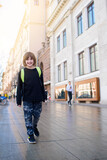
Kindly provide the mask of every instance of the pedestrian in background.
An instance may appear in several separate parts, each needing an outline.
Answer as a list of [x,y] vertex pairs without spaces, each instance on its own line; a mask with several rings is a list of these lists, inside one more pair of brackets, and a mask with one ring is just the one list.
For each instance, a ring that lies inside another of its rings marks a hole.
[[40,69],[41,73],[40,78],[38,71],[36,67],[36,59],[34,54],[30,52],[26,52],[23,58],[23,64],[25,68],[24,69],[24,83],[22,82],[21,71],[20,71],[18,76],[17,93],[17,104],[20,108],[21,106],[21,101],[23,96],[23,108],[24,112],[25,124],[27,129],[28,139],[27,139],[29,143],[36,143],[36,141],[34,135],[39,136],[39,132],[37,126],[40,116],[42,109],[42,101],[46,100],[45,99],[45,94],[43,78],[43,74],[41,70]]
[[72,89],[71,81],[69,81],[66,88],[68,95],[69,100],[68,101],[68,105],[71,106],[72,94],[73,90]]

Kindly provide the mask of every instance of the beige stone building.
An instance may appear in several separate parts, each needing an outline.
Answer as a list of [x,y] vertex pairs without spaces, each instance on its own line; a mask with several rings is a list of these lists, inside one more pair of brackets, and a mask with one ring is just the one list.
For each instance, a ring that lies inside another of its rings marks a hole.
[[48,19],[47,23],[48,31],[48,36],[50,37],[50,41],[51,73],[51,96],[53,101],[56,97],[57,100],[66,100],[66,96],[65,87],[69,79],[73,85],[74,95],[75,95],[74,100],[77,101],[82,101],[99,102],[103,104],[107,104],[107,100],[106,96],[107,92],[107,52],[107,9],[106,0],[50,0],[48,11]]
[[[22,66],[23,54],[24,56],[25,52],[30,51],[34,53],[38,62],[38,51],[41,50],[42,47],[44,43],[46,43],[45,45],[46,47],[44,51],[45,52],[44,54],[48,53],[48,55],[49,55],[49,44],[48,45],[46,44],[50,42],[47,41],[46,32],[46,16],[47,0],[25,0],[24,2],[26,7],[24,15],[20,26],[19,31],[17,35],[16,40],[14,44],[13,48],[10,52],[10,54],[5,72],[4,71],[3,82],[3,88],[4,92],[8,92],[11,91],[14,95],[16,91],[17,80],[17,76],[19,71]],[[45,83],[49,91],[50,89],[50,76],[47,77],[49,78],[45,78]],[[49,69],[44,68],[44,74],[48,72],[48,74],[50,74]],[[42,63],[44,63],[44,67],[46,66],[43,60],[43,57],[42,59]],[[47,56],[46,60],[50,58],[50,56]],[[43,56],[43,51],[42,53],[42,58]],[[49,64],[49,59],[48,62]]]

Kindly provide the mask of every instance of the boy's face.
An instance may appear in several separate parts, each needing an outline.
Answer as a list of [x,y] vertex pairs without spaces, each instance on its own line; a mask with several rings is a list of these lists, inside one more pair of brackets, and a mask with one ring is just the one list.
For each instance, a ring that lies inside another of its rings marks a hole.
[[34,61],[30,56],[26,61],[27,68],[28,67],[32,67],[34,63]]

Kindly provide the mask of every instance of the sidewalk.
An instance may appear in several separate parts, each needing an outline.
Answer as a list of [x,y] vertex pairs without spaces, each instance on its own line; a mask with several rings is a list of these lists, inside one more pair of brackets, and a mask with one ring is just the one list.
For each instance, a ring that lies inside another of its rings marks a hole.
[[[73,105],[88,106],[97,107],[106,107],[107,109],[107,104],[103,104],[95,103],[80,103],[72,102]],[[54,101],[53,103],[66,104],[66,106],[68,102],[66,101]]]
[[59,103],[53,103],[49,102],[47,103],[43,103],[43,109],[40,120],[38,126],[40,132],[40,136],[37,140],[37,144],[28,144],[27,139],[26,130],[23,117],[23,108],[18,108],[14,102],[15,101],[11,101],[9,105],[5,106],[0,106],[0,138],[1,136],[0,145],[0,160],[107,160],[107,108],[103,107],[91,107],[87,105],[80,105],[76,104],[69,107],[68,105]]

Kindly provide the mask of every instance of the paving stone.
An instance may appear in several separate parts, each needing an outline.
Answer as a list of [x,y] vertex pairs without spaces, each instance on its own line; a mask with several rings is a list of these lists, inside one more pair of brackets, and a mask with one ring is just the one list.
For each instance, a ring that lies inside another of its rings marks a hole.
[[69,108],[67,104],[55,103],[46,103],[48,104],[43,103],[43,107],[42,112],[38,126],[40,133],[40,137],[36,138],[38,144],[29,144],[27,141],[27,137],[24,119],[23,112],[23,108],[18,108],[12,99],[7,106],[0,106],[0,138],[1,136],[0,143],[0,160],[36,160],[34,159],[41,160],[98,160],[107,160],[107,107],[97,106],[80,105],[76,104]]

